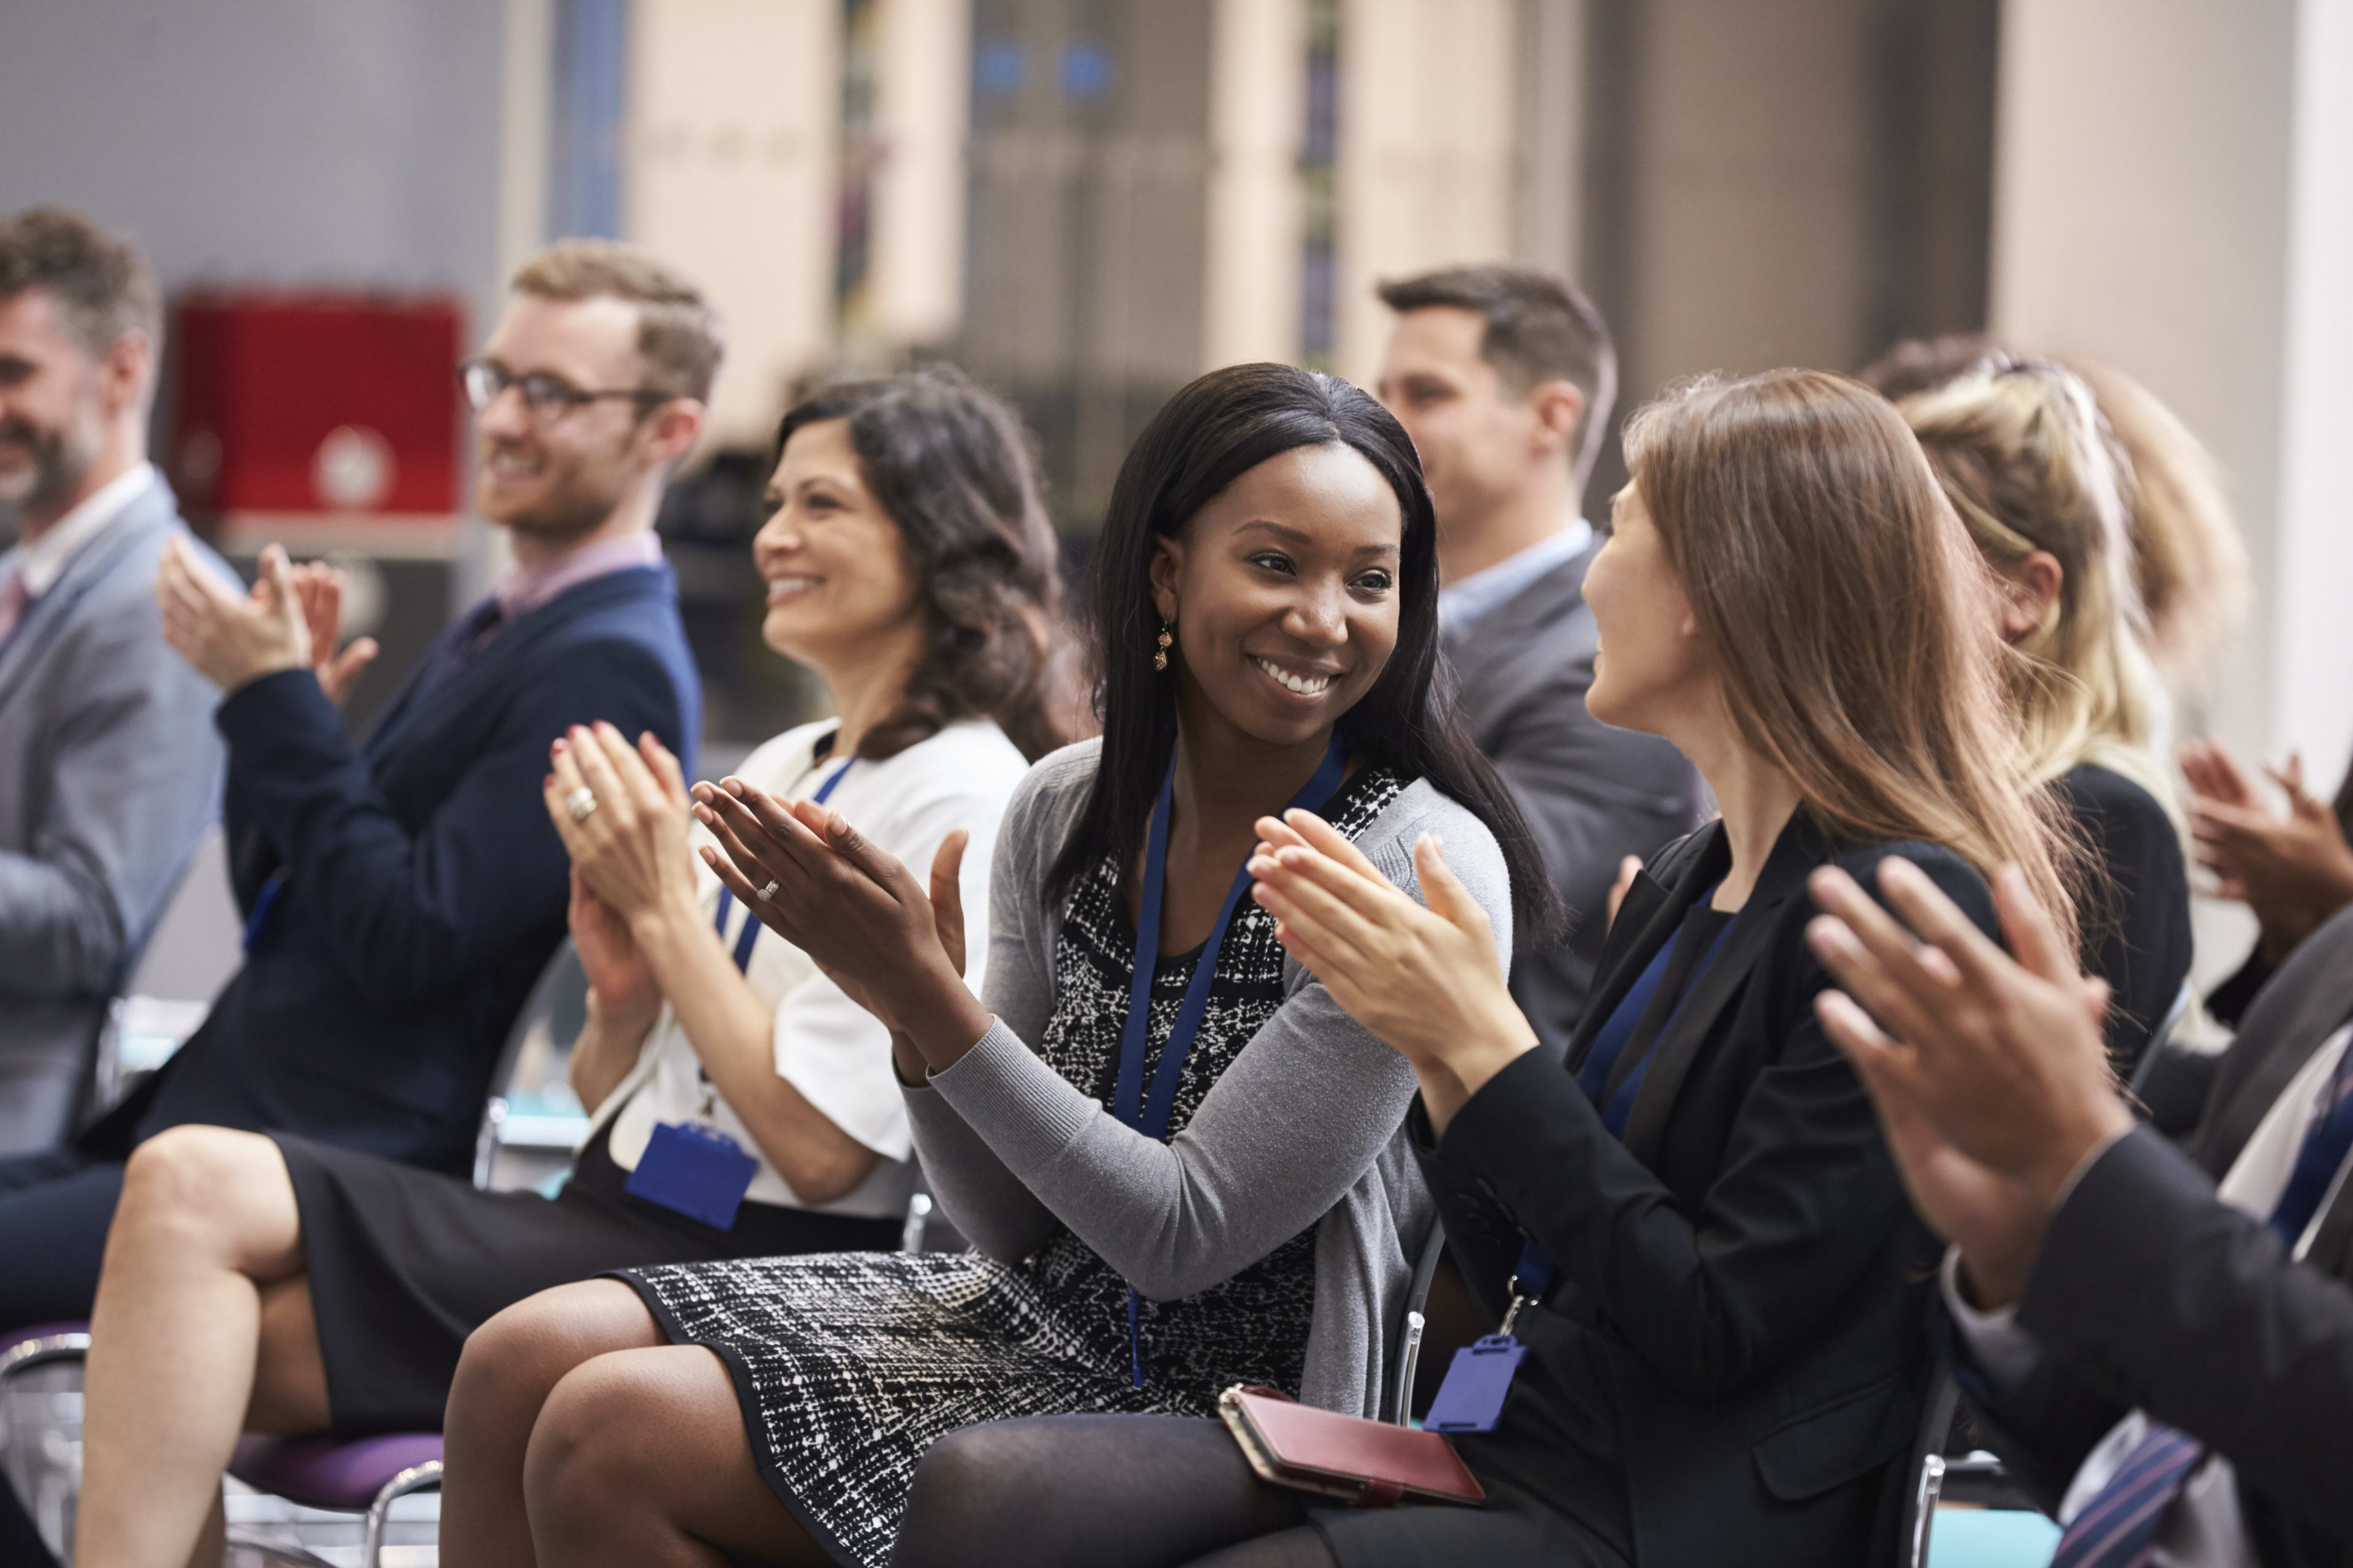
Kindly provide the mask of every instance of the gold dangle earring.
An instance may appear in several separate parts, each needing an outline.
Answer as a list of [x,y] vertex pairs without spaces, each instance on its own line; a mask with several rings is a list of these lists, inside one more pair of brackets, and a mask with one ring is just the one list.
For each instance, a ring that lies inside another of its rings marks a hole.
[[1165,671],[1168,662],[1168,650],[1173,643],[1172,632],[1165,621],[1163,626],[1158,635],[1156,649],[1154,655],[1153,661],[1155,671]]

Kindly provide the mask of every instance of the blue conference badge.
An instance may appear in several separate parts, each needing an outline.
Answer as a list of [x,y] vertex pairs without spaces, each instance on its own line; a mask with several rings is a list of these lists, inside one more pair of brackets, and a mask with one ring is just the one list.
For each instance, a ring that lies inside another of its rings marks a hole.
[[1474,1344],[1457,1351],[1444,1380],[1423,1421],[1423,1429],[1447,1433],[1483,1433],[1494,1430],[1514,1374],[1528,1348],[1506,1333],[1480,1338]]
[[758,1161],[721,1131],[696,1123],[662,1123],[656,1126],[645,1150],[626,1184],[626,1192],[723,1231],[732,1230],[741,1204],[758,1168]]

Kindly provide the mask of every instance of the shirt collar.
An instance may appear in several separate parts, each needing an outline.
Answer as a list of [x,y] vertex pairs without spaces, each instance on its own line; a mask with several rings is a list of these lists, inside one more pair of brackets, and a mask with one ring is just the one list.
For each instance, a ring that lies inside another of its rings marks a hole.
[[161,475],[152,464],[142,462],[100,489],[73,508],[37,539],[22,546],[18,567],[28,599],[38,599],[53,586],[81,550],[153,484],[161,483]]
[[543,605],[571,587],[613,572],[660,564],[663,558],[659,538],[649,531],[643,531],[580,546],[554,561],[531,569],[511,564],[500,576],[492,590],[503,619],[511,620]]
[[1451,634],[1465,631],[1550,572],[1580,555],[1589,547],[1595,536],[1590,523],[1580,516],[1573,518],[1566,527],[1512,555],[1442,587],[1438,600],[1442,627]]

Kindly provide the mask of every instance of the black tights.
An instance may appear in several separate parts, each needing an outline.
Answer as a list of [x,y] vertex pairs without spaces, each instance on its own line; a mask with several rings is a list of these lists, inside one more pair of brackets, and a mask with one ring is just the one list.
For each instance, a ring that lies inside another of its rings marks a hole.
[[1056,1568],[1060,1565],[1118,1564],[1123,1568],[1336,1568],[1321,1535],[1305,1522],[1303,1494],[1263,1483],[1251,1472],[1229,1431],[1218,1421],[1148,1415],[1075,1415],[997,1421],[955,1431],[934,1445],[916,1472],[892,1560],[895,1568]]

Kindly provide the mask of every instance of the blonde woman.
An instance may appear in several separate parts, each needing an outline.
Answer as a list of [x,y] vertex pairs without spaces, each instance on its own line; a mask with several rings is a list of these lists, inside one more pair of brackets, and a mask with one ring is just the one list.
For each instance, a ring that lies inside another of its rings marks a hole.
[[2113,987],[2106,1038],[2118,1072],[2129,1076],[2157,1027],[2182,995],[2192,950],[2188,880],[2177,805],[2162,759],[2163,688],[2145,648],[2126,522],[2132,473],[2112,443],[2088,385],[2066,368],[1995,353],[1940,385],[1904,397],[1898,405],[1996,581],[1998,626],[2014,651],[2008,681],[2035,777],[2052,783],[2073,814],[2094,864],[2078,894],[2086,965]]

